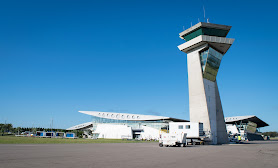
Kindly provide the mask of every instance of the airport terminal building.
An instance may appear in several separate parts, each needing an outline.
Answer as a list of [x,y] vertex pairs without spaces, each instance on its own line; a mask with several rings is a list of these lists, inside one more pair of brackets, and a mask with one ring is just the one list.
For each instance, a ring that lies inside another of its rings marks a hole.
[[[168,132],[170,122],[187,122],[190,126],[190,122],[187,120],[168,117],[161,116],[145,115],[135,114],[121,113],[109,112],[87,111],[78,111],[81,113],[86,114],[92,116],[92,121],[81,124],[68,128],[67,130],[84,130],[84,138],[91,138],[95,139],[97,138],[120,139],[136,139],[155,140],[159,139],[159,135],[164,132]],[[262,140],[262,137],[258,129],[262,127],[268,126],[268,124],[263,121],[255,116],[237,116],[235,117],[226,117],[225,120],[228,135],[236,135],[240,134],[244,140]],[[205,130],[204,134],[208,134]]]
[[87,111],[78,111],[81,113],[87,114],[92,116],[92,121],[74,126],[67,129],[68,130],[84,130],[84,132],[88,138],[100,138],[123,139],[137,139],[158,140],[160,132],[167,132],[169,128],[169,122],[190,122],[186,120],[174,118],[161,116],[145,115],[134,114],[120,113],[109,112]]

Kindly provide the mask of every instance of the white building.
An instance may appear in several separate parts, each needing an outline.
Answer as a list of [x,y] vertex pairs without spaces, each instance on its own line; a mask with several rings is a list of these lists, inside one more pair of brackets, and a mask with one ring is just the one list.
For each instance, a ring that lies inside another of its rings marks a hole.
[[[69,128],[66,130],[83,130],[86,135],[86,137],[95,139],[96,138],[119,139],[138,139],[155,140],[159,139],[159,136],[161,133],[171,131],[177,133],[183,132],[188,134],[188,137],[194,138],[203,136],[209,138],[206,140],[211,141],[211,136],[210,132],[206,132],[203,128],[203,123],[190,122],[187,120],[168,117],[161,116],[145,115],[122,113],[107,112],[89,111],[78,111],[81,113],[86,114],[92,116],[92,121],[84,123]],[[226,136],[231,135],[242,134],[243,139],[254,140],[260,140],[261,138],[260,134],[258,134],[258,128],[269,125],[263,121],[255,116],[238,116],[236,117],[226,117],[225,120],[227,129]]]
[[92,122],[83,123],[69,128],[66,130],[84,130],[86,135],[90,138],[99,138],[122,139],[143,139],[152,140],[150,139],[157,140],[161,132],[167,132],[169,129],[169,122],[189,122],[186,120],[173,118],[169,117],[148,115],[131,114],[123,113],[106,112],[90,111],[78,111],[81,113],[87,114],[92,116]]

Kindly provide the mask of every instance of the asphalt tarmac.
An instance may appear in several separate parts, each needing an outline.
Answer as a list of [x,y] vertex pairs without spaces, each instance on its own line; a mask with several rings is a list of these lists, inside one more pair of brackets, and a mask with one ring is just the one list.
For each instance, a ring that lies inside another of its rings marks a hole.
[[157,143],[139,143],[117,144],[0,144],[0,167],[7,168],[27,167],[54,168],[139,168],[222,168],[278,168],[278,141],[255,141],[248,144],[211,145],[184,147],[159,147]]

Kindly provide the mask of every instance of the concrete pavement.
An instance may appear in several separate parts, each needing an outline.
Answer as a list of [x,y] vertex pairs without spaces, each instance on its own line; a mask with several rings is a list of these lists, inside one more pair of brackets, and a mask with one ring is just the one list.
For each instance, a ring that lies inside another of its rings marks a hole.
[[248,168],[271,168],[278,167],[278,141],[258,141],[247,144],[217,145],[206,146],[176,147],[159,147],[157,143],[142,143],[116,144],[0,144],[0,167],[3,168],[31,167],[64,168],[64,167],[97,168],[140,168],[149,168],[153,167],[168,168],[190,167],[193,168]]

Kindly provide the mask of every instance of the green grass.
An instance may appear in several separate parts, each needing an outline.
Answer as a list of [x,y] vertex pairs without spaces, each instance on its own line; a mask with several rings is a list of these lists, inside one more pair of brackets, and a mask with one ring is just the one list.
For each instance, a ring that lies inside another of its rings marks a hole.
[[278,137],[270,137],[270,140],[278,140]]
[[24,137],[6,136],[0,136],[0,144],[79,144],[98,143],[135,143],[154,142],[152,141],[140,141],[130,140],[112,139],[80,139],[82,138],[76,139],[69,139],[51,138],[47,138],[29,137]]

